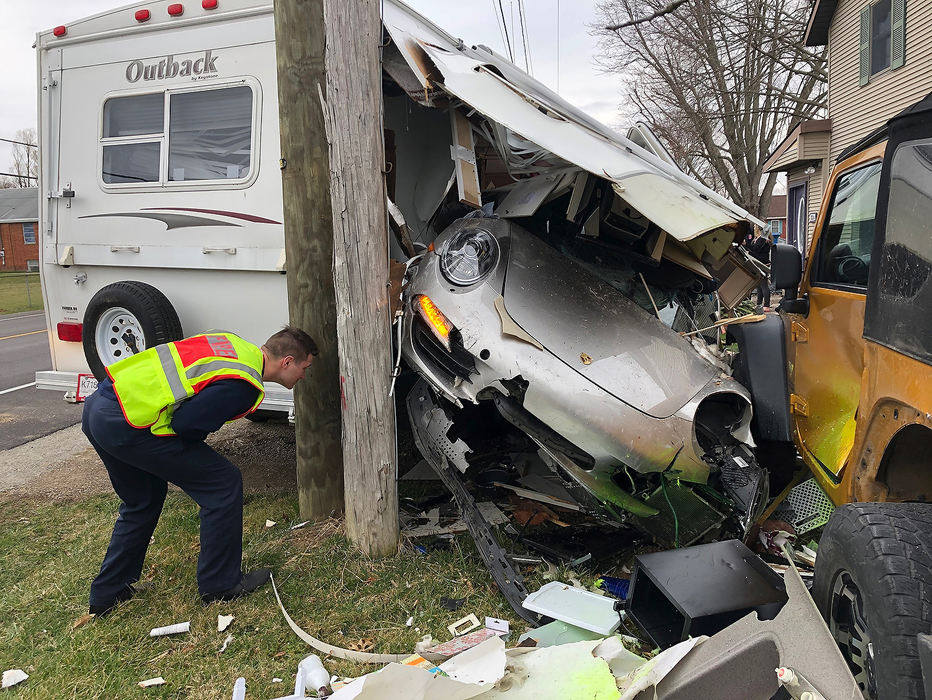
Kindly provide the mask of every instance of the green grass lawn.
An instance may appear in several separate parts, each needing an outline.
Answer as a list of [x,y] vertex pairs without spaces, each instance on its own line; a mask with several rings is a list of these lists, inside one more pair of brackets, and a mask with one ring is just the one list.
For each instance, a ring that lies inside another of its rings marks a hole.
[[8,273],[0,273],[0,315],[26,311],[44,309],[43,304],[39,273]]
[[[236,677],[245,676],[249,698],[270,698],[291,694],[298,661],[314,651],[292,633],[279,611],[270,585],[239,601],[202,606],[197,593],[195,571],[198,548],[197,507],[186,496],[170,493],[146,560],[143,581],[152,585],[105,617],[74,628],[74,622],[87,612],[88,587],[104,554],[117,509],[116,496],[102,496],[71,504],[7,502],[0,505],[0,670],[21,668],[31,677],[3,694],[9,698],[229,698]],[[407,547],[396,557],[371,561],[346,541],[336,521],[288,531],[299,520],[295,496],[246,496],[244,516],[244,568],[272,567],[285,606],[298,625],[321,640],[343,647],[363,638],[373,638],[375,653],[411,653],[422,635],[429,633],[442,642],[450,638],[445,626],[471,612],[509,619],[516,630],[525,629],[495,587],[467,535],[457,537],[448,550],[420,554]],[[329,672],[353,677],[379,668],[323,658]],[[149,629],[190,620],[190,633],[150,639]],[[462,609],[450,613],[439,604],[441,597],[467,598]],[[234,614],[235,620],[227,632],[217,633],[217,614]],[[160,675],[167,684],[142,691],[136,683]],[[223,654],[218,653],[228,633],[235,638]],[[279,523],[267,530],[266,518]],[[412,628],[404,624],[413,615]]]

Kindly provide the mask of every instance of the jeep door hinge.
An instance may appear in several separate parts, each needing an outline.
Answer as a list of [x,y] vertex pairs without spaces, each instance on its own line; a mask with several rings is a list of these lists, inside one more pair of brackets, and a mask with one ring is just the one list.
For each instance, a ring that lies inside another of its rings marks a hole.
[[802,344],[808,342],[808,336],[809,334],[807,326],[797,321],[793,321],[791,328],[791,338],[793,342]]
[[790,411],[794,414],[805,417],[809,417],[809,407],[807,402],[801,397],[795,394],[790,394]]

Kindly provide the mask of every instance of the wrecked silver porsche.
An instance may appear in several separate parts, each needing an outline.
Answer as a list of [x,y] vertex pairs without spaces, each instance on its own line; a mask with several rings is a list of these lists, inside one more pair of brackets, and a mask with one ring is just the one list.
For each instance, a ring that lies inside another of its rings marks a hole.
[[[611,267],[616,284],[605,281],[605,272],[584,261],[586,243],[566,255],[510,220],[495,218],[463,218],[450,225],[418,263],[407,289],[402,345],[405,359],[432,387],[438,399],[426,398],[436,412],[482,425],[482,432],[493,430],[499,416],[533,440],[541,459],[562,477],[568,496],[619,521],[632,519],[661,540],[694,541],[733,515],[741,528],[759,515],[767,497],[767,474],[755,464],[750,433],[751,401],[746,389],[698,352],[691,343],[624,293],[623,266]],[[487,460],[466,441],[435,432],[428,439],[444,445],[447,459],[463,473]],[[705,508],[704,517],[690,518],[678,534],[655,502],[673,497],[692,512]],[[676,292],[644,283],[644,291],[653,298],[702,296],[702,283],[697,278]],[[734,502],[710,504],[708,492],[692,488],[710,484]],[[464,411],[466,402],[495,412],[496,417],[483,410]]]
[[[752,406],[771,408],[786,400],[781,387],[734,377],[711,332],[723,309],[733,309],[763,276],[736,244],[760,221],[678,170],[650,131],[635,126],[625,137],[597,122],[487,48],[467,45],[396,2],[386,4],[382,22],[390,38],[383,51],[386,91],[386,127],[391,137],[389,194],[399,259],[408,259],[399,338],[400,354],[420,378],[406,398],[415,444],[454,495],[487,566],[519,615],[524,593],[520,574],[481,518],[466,487],[466,480],[501,486],[592,517],[610,529],[632,526],[662,544],[683,545],[714,537],[743,536],[762,511],[769,495],[768,472],[757,464],[752,435],[787,442],[784,409],[752,412]],[[760,332],[759,347],[778,347]]]

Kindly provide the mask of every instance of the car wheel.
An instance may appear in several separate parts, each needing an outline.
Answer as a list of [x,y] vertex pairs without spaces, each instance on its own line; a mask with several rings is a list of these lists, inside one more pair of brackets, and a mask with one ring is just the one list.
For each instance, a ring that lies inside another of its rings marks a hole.
[[99,290],[90,301],[84,314],[82,341],[87,364],[99,381],[106,378],[106,366],[153,346],[183,338],[182,329],[178,316],[168,299],[156,288],[142,282],[126,281],[108,285]]
[[932,505],[908,503],[857,503],[842,506],[834,512],[821,537],[816,564],[812,594],[864,695],[869,700],[920,700],[925,696],[917,646],[917,633],[932,632]]

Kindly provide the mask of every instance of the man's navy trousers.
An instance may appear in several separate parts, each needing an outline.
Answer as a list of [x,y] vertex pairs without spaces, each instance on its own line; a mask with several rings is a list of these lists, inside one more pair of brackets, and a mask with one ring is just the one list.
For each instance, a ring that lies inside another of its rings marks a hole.
[[176,436],[156,437],[147,429],[135,429],[127,423],[112,392],[99,390],[87,398],[81,427],[104,463],[115,491],[122,501],[110,543],[98,575],[92,583],[89,601],[91,605],[108,605],[140,578],[146,551],[160,515],[167,492],[167,481],[177,485],[200,506],[200,551],[197,572],[200,595],[229,590],[240,583],[242,547],[242,477],[238,468],[199,440],[188,441]]

